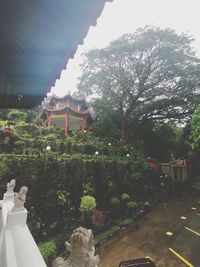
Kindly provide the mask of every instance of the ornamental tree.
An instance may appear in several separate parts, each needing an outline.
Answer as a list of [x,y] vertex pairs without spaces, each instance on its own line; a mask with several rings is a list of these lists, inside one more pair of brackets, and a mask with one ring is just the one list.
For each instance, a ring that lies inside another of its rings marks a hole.
[[112,42],[105,48],[92,50],[85,54],[85,60],[82,66],[83,73],[80,79],[79,88],[79,92],[84,93],[89,96],[95,96],[101,104],[101,110],[96,112],[100,119],[106,116],[106,110],[110,109],[110,112],[117,114],[120,120],[120,129],[122,138],[125,138],[127,129],[133,127],[133,121],[153,119],[154,120],[178,120],[187,119],[189,115],[193,112],[199,99],[200,71],[200,60],[196,56],[191,46],[193,40],[188,34],[177,34],[174,30],[168,29],[163,29],[147,26],[145,28],[141,28],[132,34],[127,34]]

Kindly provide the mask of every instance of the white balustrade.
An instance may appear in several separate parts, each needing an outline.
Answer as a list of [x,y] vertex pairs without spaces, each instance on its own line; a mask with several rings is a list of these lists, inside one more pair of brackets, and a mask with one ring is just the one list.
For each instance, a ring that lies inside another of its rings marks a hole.
[[0,201],[0,267],[47,267],[27,225],[27,211],[24,207],[24,205],[28,188],[23,186],[18,193],[13,191],[15,186],[15,180],[11,180],[11,182],[7,184],[7,192],[5,193],[2,201]]

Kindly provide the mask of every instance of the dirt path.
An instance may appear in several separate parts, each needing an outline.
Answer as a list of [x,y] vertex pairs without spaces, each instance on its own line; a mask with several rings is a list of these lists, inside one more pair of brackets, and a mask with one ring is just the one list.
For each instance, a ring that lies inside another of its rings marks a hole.
[[[110,240],[97,250],[100,257],[100,262],[99,267],[118,267],[120,261],[148,256],[153,259],[157,266],[158,267],[180,267],[191,266],[200,267],[200,201],[200,193],[190,192],[185,193],[180,193],[175,197],[171,198],[168,202],[161,204],[153,209],[140,220],[139,219],[137,228],[132,228],[124,230]],[[173,232],[172,236],[165,235],[167,231]],[[169,252],[169,248],[172,248],[174,252]],[[178,253],[179,257],[173,253]],[[187,261],[185,264],[183,260]],[[191,209],[192,207],[197,209]],[[184,219],[180,217],[185,217]]]

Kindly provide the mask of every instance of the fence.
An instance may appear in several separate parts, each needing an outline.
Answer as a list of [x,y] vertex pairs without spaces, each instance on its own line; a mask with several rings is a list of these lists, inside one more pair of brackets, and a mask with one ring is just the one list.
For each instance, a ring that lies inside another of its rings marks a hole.
[[185,182],[190,180],[192,175],[192,171],[191,164],[188,160],[183,160],[177,159],[179,160],[175,160],[168,163],[162,163],[161,166],[162,172],[170,177],[171,177],[172,181],[174,184],[176,183],[180,184],[185,183]]

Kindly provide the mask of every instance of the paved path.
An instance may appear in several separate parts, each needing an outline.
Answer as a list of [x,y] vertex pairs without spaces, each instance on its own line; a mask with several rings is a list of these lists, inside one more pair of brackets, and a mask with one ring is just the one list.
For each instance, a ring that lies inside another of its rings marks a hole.
[[[100,257],[100,262],[99,267],[118,267],[120,261],[148,256],[153,259],[157,266],[158,267],[183,267],[188,266],[193,267],[200,267],[200,193],[192,192],[177,193],[177,196],[173,197],[167,202],[159,205],[143,217],[138,223],[138,227],[124,230],[114,237],[96,251]],[[165,234],[170,231],[173,235],[169,236]]]

